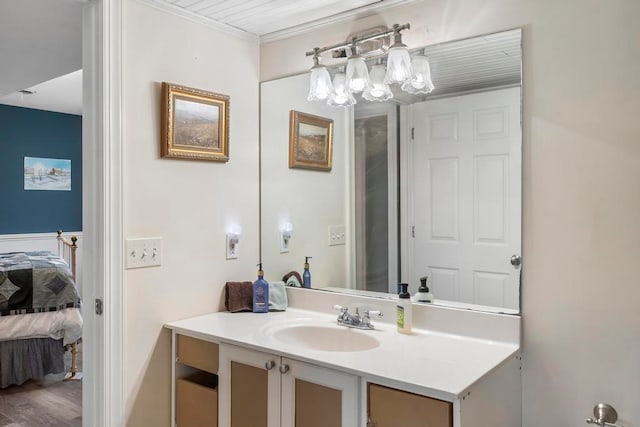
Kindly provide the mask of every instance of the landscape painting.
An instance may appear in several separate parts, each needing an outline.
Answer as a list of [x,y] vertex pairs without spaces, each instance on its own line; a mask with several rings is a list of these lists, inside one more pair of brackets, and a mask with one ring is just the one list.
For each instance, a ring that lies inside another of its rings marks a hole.
[[167,83],[162,83],[163,99],[161,157],[219,161],[224,162],[228,161],[228,121],[229,97],[225,95]]
[[35,157],[24,157],[24,190],[71,191],[71,160],[67,159],[39,158]]
[[204,148],[218,148],[220,143],[218,134],[219,122],[219,106],[215,105],[193,102],[185,99],[175,98],[174,127],[174,144],[178,146]]
[[333,120],[317,116],[296,111],[290,111],[289,168],[299,168],[326,171],[331,171]]

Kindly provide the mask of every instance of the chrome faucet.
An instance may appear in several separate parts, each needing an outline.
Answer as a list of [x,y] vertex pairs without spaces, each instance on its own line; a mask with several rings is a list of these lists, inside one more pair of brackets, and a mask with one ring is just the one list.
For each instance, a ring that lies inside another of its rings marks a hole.
[[340,311],[337,320],[337,324],[353,328],[371,330],[375,328],[371,323],[370,315],[374,315],[383,316],[380,310],[365,310],[363,315],[361,316],[358,308],[355,309],[355,314],[350,314],[348,311],[348,307],[344,307],[339,305],[334,305],[333,308]]

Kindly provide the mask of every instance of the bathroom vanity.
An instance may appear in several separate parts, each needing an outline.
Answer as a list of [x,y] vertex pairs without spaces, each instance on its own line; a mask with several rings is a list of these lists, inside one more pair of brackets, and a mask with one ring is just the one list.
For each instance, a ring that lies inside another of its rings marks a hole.
[[[329,309],[325,312],[296,308],[265,314],[219,312],[170,323],[165,326],[172,330],[173,355],[172,374],[172,424],[182,427],[192,425],[293,427],[368,426],[494,427],[519,425],[521,421],[519,329],[519,317],[415,305],[417,324],[429,320],[431,326],[423,329],[415,328],[411,336],[398,334],[394,325],[380,320],[391,320],[395,304],[391,301],[377,301],[386,317],[374,320],[376,329],[365,331],[336,325],[336,316]],[[454,334],[447,330],[453,318],[463,334]],[[489,333],[479,332],[491,325]]]

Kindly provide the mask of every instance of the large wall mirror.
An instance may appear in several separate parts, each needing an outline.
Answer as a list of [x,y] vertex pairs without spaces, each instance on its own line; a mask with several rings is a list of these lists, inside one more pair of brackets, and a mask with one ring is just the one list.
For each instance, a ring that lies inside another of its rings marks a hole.
[[[325,102],[307,101],[309,77],[307,73],[261,83],[261,256],[268,279],[277,280],[292,270],[302,273],[305,257],[310,257],[311,287],[331,291],[357,293],[386,297],[397,292],[397,283],[408,282],[412,293],[417,292],[420,277],[427,276],[436,304],[510,313],[519,313],[521,252],[521,57],[521,33],[518,29],[415,49],[429,57],[435,90],[427,95],[412,95],[395,89],[393,98],[384,102],[369,102],[358,96],[355,107],[343,108],[330,107]],[[333,144],[331,171],[289,168],[290,114],[292,110],[333,120]]]

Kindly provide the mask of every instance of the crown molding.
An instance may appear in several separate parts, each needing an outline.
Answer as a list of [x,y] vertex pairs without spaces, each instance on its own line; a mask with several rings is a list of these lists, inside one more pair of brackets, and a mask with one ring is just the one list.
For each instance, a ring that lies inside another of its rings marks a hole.
[[259,43],[260,41],[260,37],[256,35],[237,28],[206,17],[171,4],[156,0],[135,0],[138,2],[162,11],[203,25],[210,28],[239,38],[247,41]]

